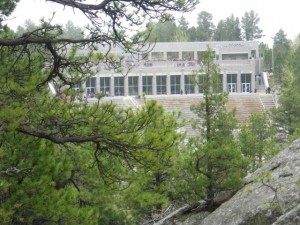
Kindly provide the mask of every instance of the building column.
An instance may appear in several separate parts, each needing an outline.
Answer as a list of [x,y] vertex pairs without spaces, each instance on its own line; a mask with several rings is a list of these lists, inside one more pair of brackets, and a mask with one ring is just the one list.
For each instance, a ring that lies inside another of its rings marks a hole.
[[228,91],[227,88],[227,74],[225,70],[223,73],[222,80],[224,81],[222,82],[223,88],[223,92],[227,92]]
[[142,73],[139,73],[138,86],[138,95],[141,96],[143,95],[142,80]]
[[129,87],[128,89],[128,73],[124,78],[124,96],[128,96],[129,92],[128,94]]
[[157,94],[157,88],[156,87],[157,83],[156,78],[156,74],[153,74],[152,83],[152,94],[155,95]]
[[100,93],[100,79],[99,75],[96,75],[96,90],[95,94],[98,93]]
[[167,79],[166,83],[167,87],[166,86],[167,90],[167,95],[170,95],[171,93],[171,80],[170,73],[167,73],[167,78],[165,79]]
[[180,83],[180,88],[183,94],[184,92],[185,94],[185,81],[184,77],[185,79],[184,70],[181,70]]
[[87,96],[86,87],[86,81],[84,81],[83,83],[82,81],[81,87],[84,91],[83,92],[83,96]]
[[114,97],[114,74],[111,74],[110,90],[110,93],[108,93],[108,96],[110,96]]
[[182,51],[179,51],[179,59],[182,60]]
[[163,52],[163,60],[168,60],[167,57],[167,52]]
[[[255,75],[259,73],[256,73],[256,65],[255,60],[250,60],[251,70],[252,71],[251,76],[251,90],[254,94],[255,86]],[[264,82],[262,74],[261,73],[261,77],[258,79],[261,79],[262,84]]]
[[237,93],[241,93],[241,73],[242,72],[238,71],[237,76]]

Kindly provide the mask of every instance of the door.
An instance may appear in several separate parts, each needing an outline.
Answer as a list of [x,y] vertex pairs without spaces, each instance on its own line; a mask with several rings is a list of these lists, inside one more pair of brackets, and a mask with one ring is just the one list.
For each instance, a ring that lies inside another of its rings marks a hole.
[[249,83],[242,83],[242,92],[245,93],[250,93],[251,91],[251,84]]
[[233,93],[237,92],[236,91],[236,83],[228,83],[228,92]]

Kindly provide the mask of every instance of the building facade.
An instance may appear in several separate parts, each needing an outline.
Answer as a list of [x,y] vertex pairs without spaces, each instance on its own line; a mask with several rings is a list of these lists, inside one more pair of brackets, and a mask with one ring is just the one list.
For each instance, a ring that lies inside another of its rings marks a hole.
[[215,61],[220,67],[220,79],[223,91],[233,93],[242,93],[253,92],[256,90],[255,83],[256,78],[263,73],[263,62],[259,52],[259,43],[255,41],[235,41],[233,42],[174,42],[156,43],[152,51],[145,57],[124,54],[118,49],[113,49],[112,53],[124,57],[122,64],[124,70],[123,73],[117,71],[112,67],[110,68],[106,65],[99,65],[96,75],[90,78],[82,85],[88,95],[98,93],[102,93],[109,96],[139,96],[143,94],[150,95],[194,94],[202,93],[201,89],[193,84],[191,77],[203,66],[202,61],[203,53],[209,47],[214,53]]

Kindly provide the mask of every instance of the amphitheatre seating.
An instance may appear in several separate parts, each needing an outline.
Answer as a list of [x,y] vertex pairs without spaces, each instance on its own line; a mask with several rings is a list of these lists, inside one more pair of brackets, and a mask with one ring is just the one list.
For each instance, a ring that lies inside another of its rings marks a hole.
[[180,130],[188,132],[187,133],[187,137],[196,136],[198,133],[198,131],[193,129],[191,124],[192,124],[191,120],[193,119],[197,119],[197,116],[190,110],[190,106],[197,103],[203,99],[203,95],[161,95],[159,96],[150,96],[146,98],[149,99],[155,99],[159,104],[163,105],[165,110],[168,112],[176,111],[177,112],[181,112],[181,118],[185,120],[187,124]]
[[[190,110],[190,106],[194,104],[199,103],[199,101],[203,100],[203,95],[201,94],[196,95],[180,95],[158,96],[150,96],[146,98],[151,99],[155,99],[159,103],[163,105],[166,111],[179,111],[182,113],[182,117],[188,122],[184,128],[187,132],[187,136],[194,136],[198,132],[192,129],[191,120],[193,119],[197,119],[197,116]],[[228,101],[226,105],[227,110],[230,111],[234,109],[236,110],[236,118],[240,124],[249,122],[250,115],[253,113],[260,113],[264,112],[264,108],[260,99],[259,94],[239,93],[233,93],[229,95]]]
[[[197,119],[197,116],[190,110],[190,106],[197,103],[203,99],[203,94],[189,94],[187,95],[152,95],[146,96],[146,100],[151,99],[156,100],[159,104],[163,105],[164,109],[168,112],[181,112],[181,118],[187,122],[185,126],[180,130],[184,130],[187,132],[187,136],[189,137],[197,135],[198,131],[193,129],[191,123],[191,119]],[[252,113],[261,113],[265,111],[265,109],[258,93],[231,93],[227,102],[226,107],[228,111],[236,109],[236,117],[239,123],[241,124],[249,122],[249,118]],[[111,102],[115,103],[118,107],[122,108],[135,107],[144,104],[144,99],[138,99],[134,97],[127,97],[119,96],[117,97],[104,97],[100,102]],[[88,99],[90,105],[91,104],[97,101],[96,99]]]
[[236,111],[236,117],[239,123],[245,123],[249,122],[250,115],[253,113],[260,113],[264,112],[264,108],[261,101],[260,102],[259,94],[239,93],[234,93],[229,95],[229,99],[227,103],[226,107],[228,111],[233,110],[235,107]]
[[[230,111],[236,108],[236,117],[239,123],[247,123],[251,114],[254,113],[260,113],[264,111],[264,108],[261,102],[258,94],[251,94],[247,93],[235,94],[236,93],[228,95],[230,96],[226,105],[227,110]],[[182,95],[160,96],[150,96],[146,98],[151,99],[155,99],[159,103],[163,105],[166,111],[181,111],[184,118],[191,118],[196,117],[194,113],[190,111],[190,106],[197,103],[203,99],[203,94],[197,95]]]

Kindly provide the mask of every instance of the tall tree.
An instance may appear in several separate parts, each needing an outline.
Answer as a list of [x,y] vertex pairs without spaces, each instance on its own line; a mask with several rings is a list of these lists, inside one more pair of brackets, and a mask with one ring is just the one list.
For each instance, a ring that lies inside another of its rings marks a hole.
[[178,29],[176,24],[174,20],[173,19],[171,20],[165,21],[161,21],[157,23],[152,23],[151,26],[151,34],[149,39],[147,40],[151,41],[164,42],[169,42],[173,41],[175,35]]
[[198,30],[197,31],[196,27],[192,26],[194,27],[190,27],[188,30],[188,33],[189,41],[193,42],[194,41],[198,41],[199,37]]
[[241,39],[241,32],[239,19],[234,17],[233,13],[230,17],[227,17],[225,21],[221,20],[218,24],[214,34],[214,40],[217,41],[240,41]]
[[279,100],[279,107],[273,110],[273,115],[272,113],[273,118],[279,125],[287,130],[290,135],[291,139],[295,139],[300,137],[300,96],[299,92],[300,84],[300,69],[299,65],[300,55],[300,47],[297,47],[292,53],[290,62],[287,67],[289,67],[285,71],[285,75],[282,80],[281,87],[282,88],[281,93]]
[[198,26],[198,28],[197,26],[199,36],[199,40],[197,41],[207,41],[211,40],[213,35],[214,29],[215,28],[213,22],[212,24],[213,15],[205,11],[203,11],[198,14],[197,22]]
[[28,32],[32,32],[36,30],[37,28],[38,30],[38,25],[33,22],[32,20],[28,19],[27,21],[26,19],[23,25],[24,26],[20,26],[20,24],[17,28],[17,29],[16,33],[20,36],[21,36],[25,33]]
[[273,49],[269,48],[270,47],[266,44],[262,42],[261,42],[259,46],[260,52],[261,55],[259,56],[263,57],[264,61],[264,71],[271,71],[272,69],[272,59],[273,61],[272,57],[273,57],[272,53]]
[[216,64],[213,61],[214,58],[212,50],[208,49],[204,56],[203,62],[205,66],[203,71],[199,71],[199,75],[197,80],[203,79],[202,87],[204,91],[203,96],[204,99],[198,104],[191,106],[192,111],[196,114],[199,119],[194,122],[194,128],[198,129],[200,133],[200,136],[189,140],[189,144],[191,149],[192,155],[194,162],[195,169],[198,173],[199,179],[202,180],[202,184],[204,189],[205,197],[208,206],[208,210],[212,211],[214,208],[214,198],[216,193],[222,191],[239,187],[242,181],[241,172],[243,161],[242,155],[236,143],[233,135],[233,131],[236,127],[237,120],[234,117],[235,111],[227,112],[225,105],[227,98],[227,94],[221,92],[219,78],[220,71]]
[[285,68],[286,68],[289,61],[291,50],[291,43],[287,38],[285,32],[281,29],[275,34],[273,48],[274,72],[278,82],[281,83],[282,81],[282,77],[284,73]]
[[262,31],[258,26],[260,19],[258,15],[254,10],[250,10],[249,12],[245,12],[243,18],[242,16],[241,26],[243,30],[243,36],[244,40],[249,41],[257,39],[260,39],[262,36],[263,29]]
[[188,32],[187,31],[189,27],[189,24],[185,17],[183,16],[181,16],[180,20],[178,22],[178,28],[184,32]]
[[266,113],[262,114],[252,114],[250,117],[250,123],[242,125],[238,137],[241,149],[243,155],[248,161],[248,171],[253,172],[257,169],[262,166],[264,162],[268,160],[276,154],[275,143],[275,131],[270,120],[269,116]]
[[[5,186],[0,191],[0,220],[8,224],[113,224],[134,224],[127,220],[126,207],[119,211],[114,207],[125,206],[123,201],[105,205],[115,199],[122,200],[120,196],[104,187],[104,183],[110,183],[114,187],[118,187],[125,183],[128,175],[134,168],[155,166],[158,161],[155,156],[175,146],[178,139],[176,119],[163,111],[155,102],[149,102],[141,109],[117,109],[115,105],[98,103],[90,106],[69,99],[64,96],[74,96],[73,85],[84,81],[94,75],[93,66],[111,60],[111,54],[94,52],[99,45],[109,48],[117,45],[127,52],[139,51],[145,42],[148,32],[139,32],[138,28],[151,18],[167,18],[169,11],[187,11],[194,7],[197,1],[180,2],[176,1],[155,2],[151,1],[136,2],[132,1],[103,1],[99,4],[89,4],[84,1],[70,0],[49,0],[61,7],[70,7],[84,13],[92,22],[85,39],[60,38],[62,28],[46,20],[35,30],[18,35],[8,32],[0,32],[0,93],[0,161],[1,159],[0,184]],[[49,94],[48,83],[55,83],[57,96],[53,97]],[[132,25],[129,30],[122,26],[125,19]],[[6,15],[1,8],[0,16]]]
[[63,34],[60,36],[63,38],[71,38],[76,40],[77,39],[83,39],[84,37],[84,32],[82,28],[78,27],[75,26],[73,22],[69,20],[65,25],[63,30]]
[[172,37],[171,41],[178,42],[185,42],[189,41],[189,39],[188,34],[180,29],[177,29],[175,33],[173,39]]

